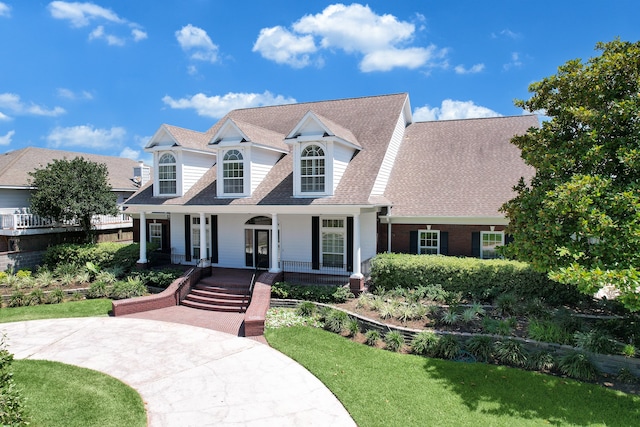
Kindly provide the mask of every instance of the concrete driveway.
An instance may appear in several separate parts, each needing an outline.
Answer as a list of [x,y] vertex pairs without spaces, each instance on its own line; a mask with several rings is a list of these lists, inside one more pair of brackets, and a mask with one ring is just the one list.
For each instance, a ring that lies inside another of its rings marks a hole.
[[8,350],[18,359],[40,359],[56,361],[97,370],[119,379],[137,390],[146,404],[149,426],[356,426],[347,411],[329,390],[317,379],[297,363],[268,346],[255,341],[208,329],[179,324],[144,319],[98,317],[88,318],[41,320],[0,324],[0,332],[7,335]]

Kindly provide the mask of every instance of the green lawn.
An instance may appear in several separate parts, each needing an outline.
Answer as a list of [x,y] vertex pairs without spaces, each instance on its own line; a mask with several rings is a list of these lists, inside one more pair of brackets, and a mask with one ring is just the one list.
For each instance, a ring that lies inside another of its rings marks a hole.
[[264,333],[270,345],[299,362],[323,382],[341,401],[360,427],[381,426],[521,426],[560,425],[626,426],[637,425],[640,418],[640,397],[609,390],[596,385],[505,367],[476,363],[472,364],[440,360],[389,352],[353,342],[340,336],[317,328],[299,326],[288,328],[269,329]]
[[84,300],[44,305],[4,308],[0,308],[0,323],[42,319],[82,317],[107,316],[112,307],[111,299],[91,299],[89,300]]
[[49,361],[29,360],[14,360],[12,366],[15,384],[22,390],[22,395],[26,400],[25,404],[27,415],[30,420],[30,426],[63,427],[81,427],[96,426],[105,427],[138,426],[142,427],[147,425],[146,413],[142,399],[135,390],[114,378],[92,370]]

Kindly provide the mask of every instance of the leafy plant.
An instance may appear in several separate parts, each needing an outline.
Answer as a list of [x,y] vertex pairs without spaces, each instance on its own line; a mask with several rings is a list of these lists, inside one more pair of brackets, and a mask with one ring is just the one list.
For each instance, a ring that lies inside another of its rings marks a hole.
[[584,352],[573,351],[561,357],[558,363],[558,367],[561,372],[573,378],[584,380],[594,380],[597,374],[597,370]]
[[466,342],[466,349],[478,360],[482,362],[487,362],[491,360],[493,356],[494,350],[494,340],[490,337],[479,335],[475,335]]
[[297,306],[296,312],[298,315],[306,317],[310,317],[314,315],[316,311],[316,305],[312,302],[308,301],[304,301]]
[[365,343],[370,346],[376,346],[381,338],[380,334],[377,330],[371,329],[366,331],[365,336]]
[[29,306],[30,305],[39,305],[44,303],[46,299],[44,292],[40,289],[33,289],[35,290],[31,291],[27,297]]
[[400,332],[396,331],[390,331],[384,335],[384,339],[385,345],[388,350],[396,352],[401,350],[405,343],[404,336]]
[[87,292],[87,298],[104,298],[108,297],[111,293],[112,287],[107,285],[104,281],[94,281],[90,286]]
[[442,336],[441,335],[436,346],[436,356],[442,358],[451,360],[455,359],[458,355],[462,347],[459,341],[452,335],[446,334]]
[[25,412],[24,399],[16,385],[13,379],[13,372],[11,367],[13,360],[13,355],[6,348],[4,335],[0,335],[0,425],[5,426],[20,427],[28,425],[26,413]]
[[379,311],[379,314],[380,318],[384,319],[388,319],[395,316],[397,306],[390,302],[385,302],[381,307]]
[[472,307],[468,307],[463,310],[460,316],[460,319],[465,323],[470,323],[479,320],[479,316],[476,310]]
[[458,314],[456,309],[452,307],[449,308],[442,313],[440,317],[440,321],[442,324],[449,325],[454,325],[459,321],[460,317],[460,315]]
[[496,307],[497,312],[502,316],[511,316],[516,314],[517,299],[514,294],[509,293],[505,293],[498,296],[494,303]]
[[579,331],[574,333],[575,342],[577,347],[584,350],[602,354],[614,354],[616,349],[616,344],[607,333],[598,329],[594,329],[587,332],[581,332]]
[[345,330],[347,326],[347,322],[349,321],[349,316],[345,312],[338,310],[332,309],[328,314],[325,321],[324,325],[326,329],[332,332],[340,334]]
[[349,337],[355,337],[360,331],[360,327],[358,322],[357,319],[351,318],[350,317],[346,324],[345,330],[346,330]]
[[367,292],[362,292],[358,297],[356,303],[356,307],[359,308],[365,309],[369,309],[371,308],[371,304],[373,297],[373,295]]
[[517,367],[521,367],[525,366],[528,360],[528,355],[522,344],[518,341],[510,339],[499,341],[495,343],[495,356],[498,361],[503,364]]
[[630,344],[625,344],[623,347],[621,352],[622,354],[623,355],[627,357],[635,357],[636,355],[636,349],[634,345]]
[[28,304],[28,298],[23,292],[19,291],[14,291],[11,295],[7,305],[10,307],[19,307],[24,306]]
[[139,278],[128,277],[126,281],[120,281],[115,284],[112,289],[110,296],[115,299],[123,299],[135,297],[145,295],[148,291],[146,287]]
[[555,368],[556,362],[553,354],[547,351],[541,350],[533,353],[530,356],[527,363],[527,368],[538,371],[546,372],[550,372]]
[[558,323],[548,319],[541,320],[539,319],[530,319],[528,327],[528,337],[537,341],[562,344],[570,344],[572,341],[572,335]]
[[45,303],[50,304],[57,304],[63,302],[65,297],[65,294],[63,290],[59,288],[58,288],[48,293]]
[[439,336],[433,332],[425,330],[422,330],[414,336],[411,342],[411,349],[412,353],[420,355],[429,356],[435,356],[439,339]]

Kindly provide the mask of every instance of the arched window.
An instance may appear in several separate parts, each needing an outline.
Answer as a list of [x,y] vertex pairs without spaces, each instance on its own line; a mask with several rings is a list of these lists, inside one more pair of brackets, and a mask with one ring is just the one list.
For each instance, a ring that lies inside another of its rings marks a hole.
[[171,153],[165,153],[160,157],[158,170],[159,190],[159,195],[173,195],[177,193],[176,159]]
[[300,191],[304,193],[325,193],[325,154],[323,149],[316,145],[309,145],[302,150],[301,157],[301,167],[300,172],[301,180]]
[[243,167],[244,169],[243,157],[240,151],[234,149],[226,152],[223,158],[223,191],[227,194],[240,194],[244,193],[244,176]]

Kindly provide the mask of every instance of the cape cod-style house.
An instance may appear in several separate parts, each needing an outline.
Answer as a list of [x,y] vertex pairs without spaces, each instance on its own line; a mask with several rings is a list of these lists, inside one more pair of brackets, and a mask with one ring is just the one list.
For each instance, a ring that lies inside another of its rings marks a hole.
[[[495,247],[505,243],[504,228],[506,220],[498,208],[514,195],[513,187],[521,177],[533,177],[533,170],[522,162],[518,148],[509,143],[513,136],[539,124],[535,115],[431,122],[413,122],[408,93],[232,110],[204,133],[163,124],[144,148],[153,155],[153,178],[125,203],[127,213],[134,217],[135,240],[156,242],[177,263],[235,268],[263,268],[275,272],[305,272],[345,276],[359,282],[368,271],[368,261],[381,251],[484,257],[495,257]],[[142,244],[139,263],[148,263]]]

